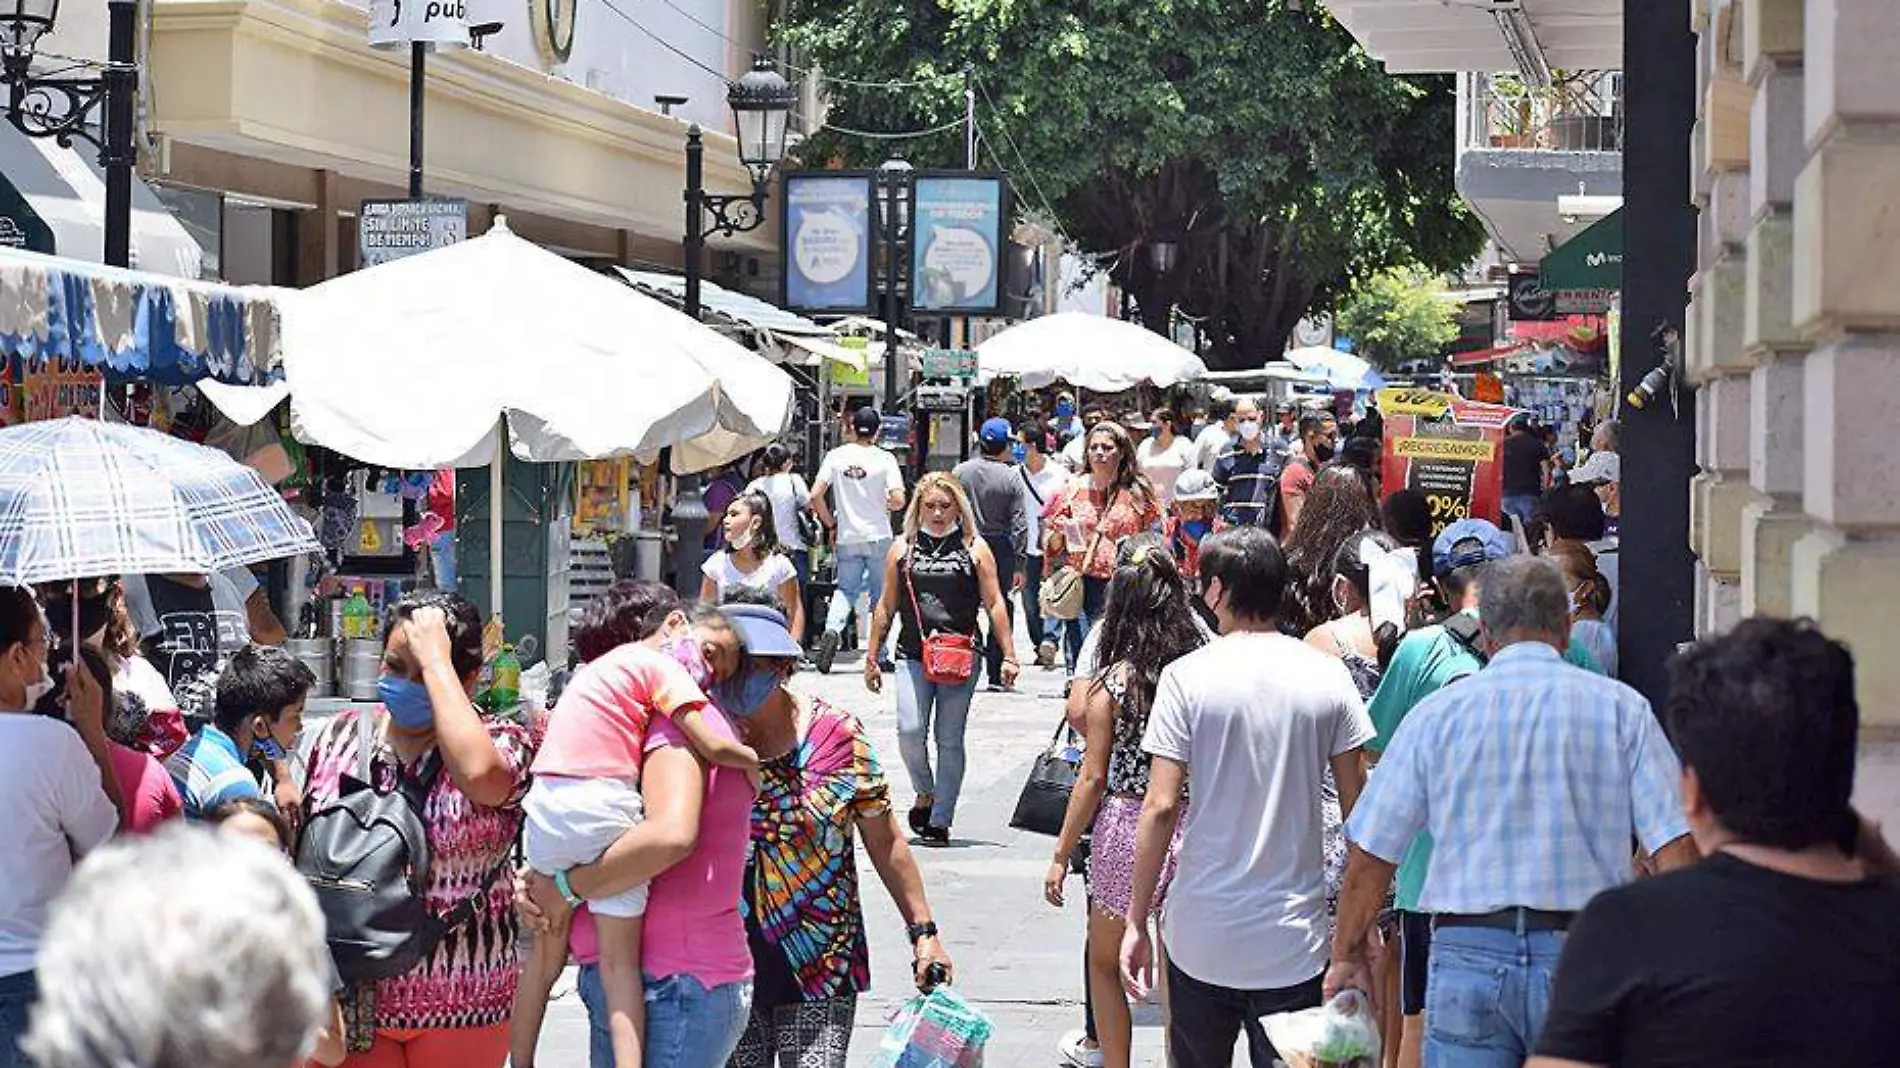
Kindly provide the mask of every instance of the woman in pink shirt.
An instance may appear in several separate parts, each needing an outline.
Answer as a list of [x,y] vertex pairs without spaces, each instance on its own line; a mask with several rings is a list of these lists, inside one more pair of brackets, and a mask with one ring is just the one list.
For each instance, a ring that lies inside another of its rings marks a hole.
[[[618,839],[599,860],[566,870],[569,889],[580,900],[608,896],[647,883],[649,888],[641,965],[645,983],[644,1068],[723,1068],[743,1033],[751,1003],[752,960],[739,905],[749,841],[753,786],[745,772],[706,764],[674,722],[658,717],[650,725],[641,780],[646,819]],[[748,642],[782,641],[796,647],[782,625],[775,634],[752,634],[713,612],[696,624],[719,701],[746,699],[740,666]],[[611,1068],[613,1061],[594,925],[584,913],[574,917],[570,946],[582,964],[581,991],[593,1024],[590,1063],[597,1068]],[[641,583],[647,606],[620,627],[626,638],[663,646],[690,627],[676,597]],[[548,876],[530,874],[524,911],[530,918],[564,916],[571,906]],[[721,710],[709,704],[701,708],[711,730],[735,740],[738,734]],[[599,627],[585,627],[576,646],[600,644]]]

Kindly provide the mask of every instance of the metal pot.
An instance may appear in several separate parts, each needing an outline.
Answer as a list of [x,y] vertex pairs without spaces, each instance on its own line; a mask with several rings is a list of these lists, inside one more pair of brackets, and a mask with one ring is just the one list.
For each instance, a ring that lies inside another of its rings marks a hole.
[[380,643],[372,640],[352,639],[343,642],[339,677],[340,687],[346,697],[352,700],[375,700],[379,697],[378,682],[382,669],[382,648]]

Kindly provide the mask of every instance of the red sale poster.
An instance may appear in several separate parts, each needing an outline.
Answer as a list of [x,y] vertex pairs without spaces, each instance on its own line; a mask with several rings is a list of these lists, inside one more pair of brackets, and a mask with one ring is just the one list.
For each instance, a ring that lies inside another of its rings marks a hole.
[[1504,425],[1517,411],[1507,406],[1468,401],[1451,394],[1419,389],[1387,389],[1379,391],[1378,402],[1384,421],[1383,486],[1388,493],[1404,487],[1423,493],[1431,511],[1433,536],[1457,519],[1476,517],[1498,522],[1501,502],[1501,447]]

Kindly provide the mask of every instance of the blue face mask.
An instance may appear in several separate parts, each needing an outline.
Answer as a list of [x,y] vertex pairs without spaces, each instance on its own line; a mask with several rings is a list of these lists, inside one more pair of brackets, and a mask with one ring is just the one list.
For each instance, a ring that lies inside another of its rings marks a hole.
[[1028,452],[1027,447],[1025,443],[1018,442],[1011,446],[1010,454],[1013,460],[1018,463],[1025,462]]
[[389,713],[393,724],[398,728],[410,731],[426,730],[433,726],[433,707],[425,685],[415,681],[383,674],[378,680],[379,698]]
[[711,695],[720,710],[736,718],[749,719],[756,716],[780,685],[780,674],[772,668],[755,668],[745,674],[715,685]]
[[282,746],[274,737],[266,736],[253,742],[251,749],[251,755],[269,761],[279,761],[287,758],[287,754]]
[[1065,419],[1071,417],[1075,414],[1075,405],[1071,402],[1064,401],[1056,404],[1054,410],[1056,415]]
[[1208,519],[1181,520],[1180,530],[1190,540],[1197,543],[1208,535],[1211,529],[1212,521]]

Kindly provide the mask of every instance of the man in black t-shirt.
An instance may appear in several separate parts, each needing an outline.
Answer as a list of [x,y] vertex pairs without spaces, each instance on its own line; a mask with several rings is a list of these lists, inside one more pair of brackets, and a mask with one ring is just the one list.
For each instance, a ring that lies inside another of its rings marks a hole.
[[1866,1068],[1900,1061],[1900,859],[1850,807],[1858,729],[1851,655],[1806,622],[1747,619],[1727,636],[1702,643],[1672,664],[1667,726],[1683,762],[1683,802],[1696,842],[1708,858],[1694,867],[1600,893],[1570,927],[1544,1028],[1529,1068],[1701,1068]]

